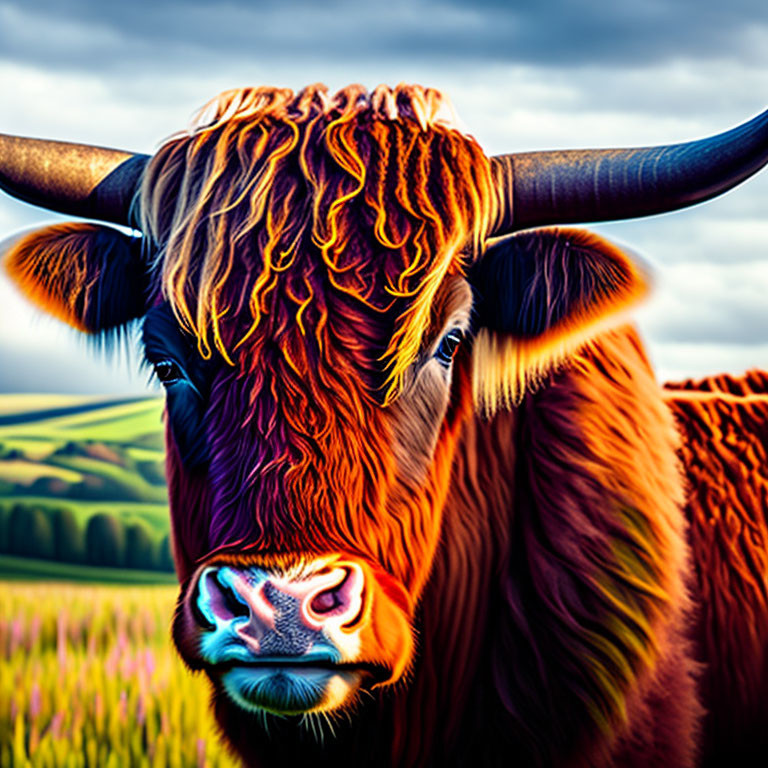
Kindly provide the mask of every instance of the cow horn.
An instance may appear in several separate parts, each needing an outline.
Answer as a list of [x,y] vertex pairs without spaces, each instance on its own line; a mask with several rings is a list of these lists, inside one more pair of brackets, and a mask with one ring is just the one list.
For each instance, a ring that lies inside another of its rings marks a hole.
[[150,156],[92,146],[11,136],[0,134],[0,188],[23,201],[58,212],[131,226],[131,208],[143,171]]
[[699,203],[726,192],[756,172],[768,162],[768,111],[731,130],[712,137],[685,143],[642,148],[547,151],[512,154],[490,158],[499,196],[499,212],[494,234],[499,235],[534,226],[616,220],[659,214]]

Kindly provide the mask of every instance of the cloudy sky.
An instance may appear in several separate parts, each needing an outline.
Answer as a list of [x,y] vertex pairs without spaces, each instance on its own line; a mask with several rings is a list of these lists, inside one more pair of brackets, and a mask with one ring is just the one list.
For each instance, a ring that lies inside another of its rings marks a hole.
[[[449,95],[464,125],[490,154],[517,150],[598,146],[627,146],[682,141],[721,132],[768,107],[768,4],[763,0],[645,0],[641,3],[490,0],[387,0],[374,5],[352,0],[197,3],[139,0],[129,3],[87,0],[0,0],[0,131],[152,152],[163,138],[186,125],[193,111],[221,90],[254,83],[298,87],[321,80],[334,89],[356,81],[368,86],[406,81],[436,86]],[[675,378],[768,365],[768,171],[719,199],[683,212],[594,228],[629,246],[651,264],[657,280],[654,295],[637,314],[661,378]],[[145,375],[136,373],[136,359],[98,360],[74,332],[28,309],[5,279],[0,277],[0,392],[143,392]],[[58,217],[2,196],[0,200],[0,238]]]

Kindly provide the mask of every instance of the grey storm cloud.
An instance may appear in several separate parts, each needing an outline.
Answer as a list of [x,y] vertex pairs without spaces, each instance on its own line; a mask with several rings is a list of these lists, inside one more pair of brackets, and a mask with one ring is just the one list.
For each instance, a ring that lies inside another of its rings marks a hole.
[[[764,0],[640,0],[634,2],[547,0],[385,0],[376,4],[354,0],[226,0],[221,3],[141,0],[128,3],[88,0],[0,0],[0,130],[151,151],[159,140],[186,124],[191,111],[223,88],[256,83],[298,86],[320,79],[332,85],[406,81],[432,83],[450,96],[461,117],[488,153],[570,146],[624,146],[685,141],[724,130],[762,110],[768,97],[768,3]],[[650,300],[635,314],[664,377],[679,377],[768,363],[768,170],[714,202],[660,217],[598,225],[603,234],[624,244],[652,265],[656,287]],[[74,335],[43,319],[33,325],[33,315],[0,275],[0,391],[53,387],[76,392],[81,373],[93,391],[144,391],[142,375],[127,376],[126,363],[105,365],[79,347]],[[10,232],[59,217],[0,195],[0,241]]]
[[316,2],[167,2],[97,3],[92,0],[29,0],[25,2],[0,2],[0,56],[32,64],[51,64],[74,69],[145,69],[167,64],[173,68],[197,67],[240,58],[281,61],[347,60],[362,63],[387,57],[410,60],[438,59],[525,64],[550,67],[604,65],[629,66],[670,60],[737,56],[740,60],[766,61],[765,36],[768,31],[768,5],[762,0],[677,0],[648,0],[628,3],[558,0],[524,3],[485,0],[463,3],[449,0],[391,1],[372,5],[351,0]]

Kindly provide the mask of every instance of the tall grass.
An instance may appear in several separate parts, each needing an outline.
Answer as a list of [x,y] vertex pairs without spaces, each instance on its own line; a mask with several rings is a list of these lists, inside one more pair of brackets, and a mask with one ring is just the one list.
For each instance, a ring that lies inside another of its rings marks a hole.
[[238,764],[225,753],[208,710],[209,689],[207,681],[187,673],[172,647],[168,630],[176,591],[174,587],[89,586],[0,582],[0,764],[2,768],[29,766],[78,768],[159,767],[231,767]]

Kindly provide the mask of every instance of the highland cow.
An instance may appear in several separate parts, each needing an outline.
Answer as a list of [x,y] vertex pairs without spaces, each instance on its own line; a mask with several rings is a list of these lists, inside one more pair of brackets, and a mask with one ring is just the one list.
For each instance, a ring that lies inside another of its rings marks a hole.
[[204,110],[191,130],[171,138],[153,157],[54,142],[0,136],[0,185],[16,197],[56,210],[134,228],[134,236],[100,224],[61,224],[25,236],[6,254],[7,271],[31,301],[82,331],[102,336],[141,320],[145,357],[166,389],[167,467],[176,568],[182,586],[172,634],[185,663],[210,677],[217,720],[233,749],[251,766],[676,766],[746,764],[768,748],[767,583],[768,397],[765,374],[660,389],[626,311],[647,292],[646,275],[625,251],[590,233],[561,225],[640,216],[679,208],[723,193],[768,161],[768,112],[728,133],[687,144],[640,149],[539,152],[488,158],[473,139],[450,125],[439,93],[418,87],[347,88],[334,95],[315,85],[300,92],[259,87],[224,93]]

